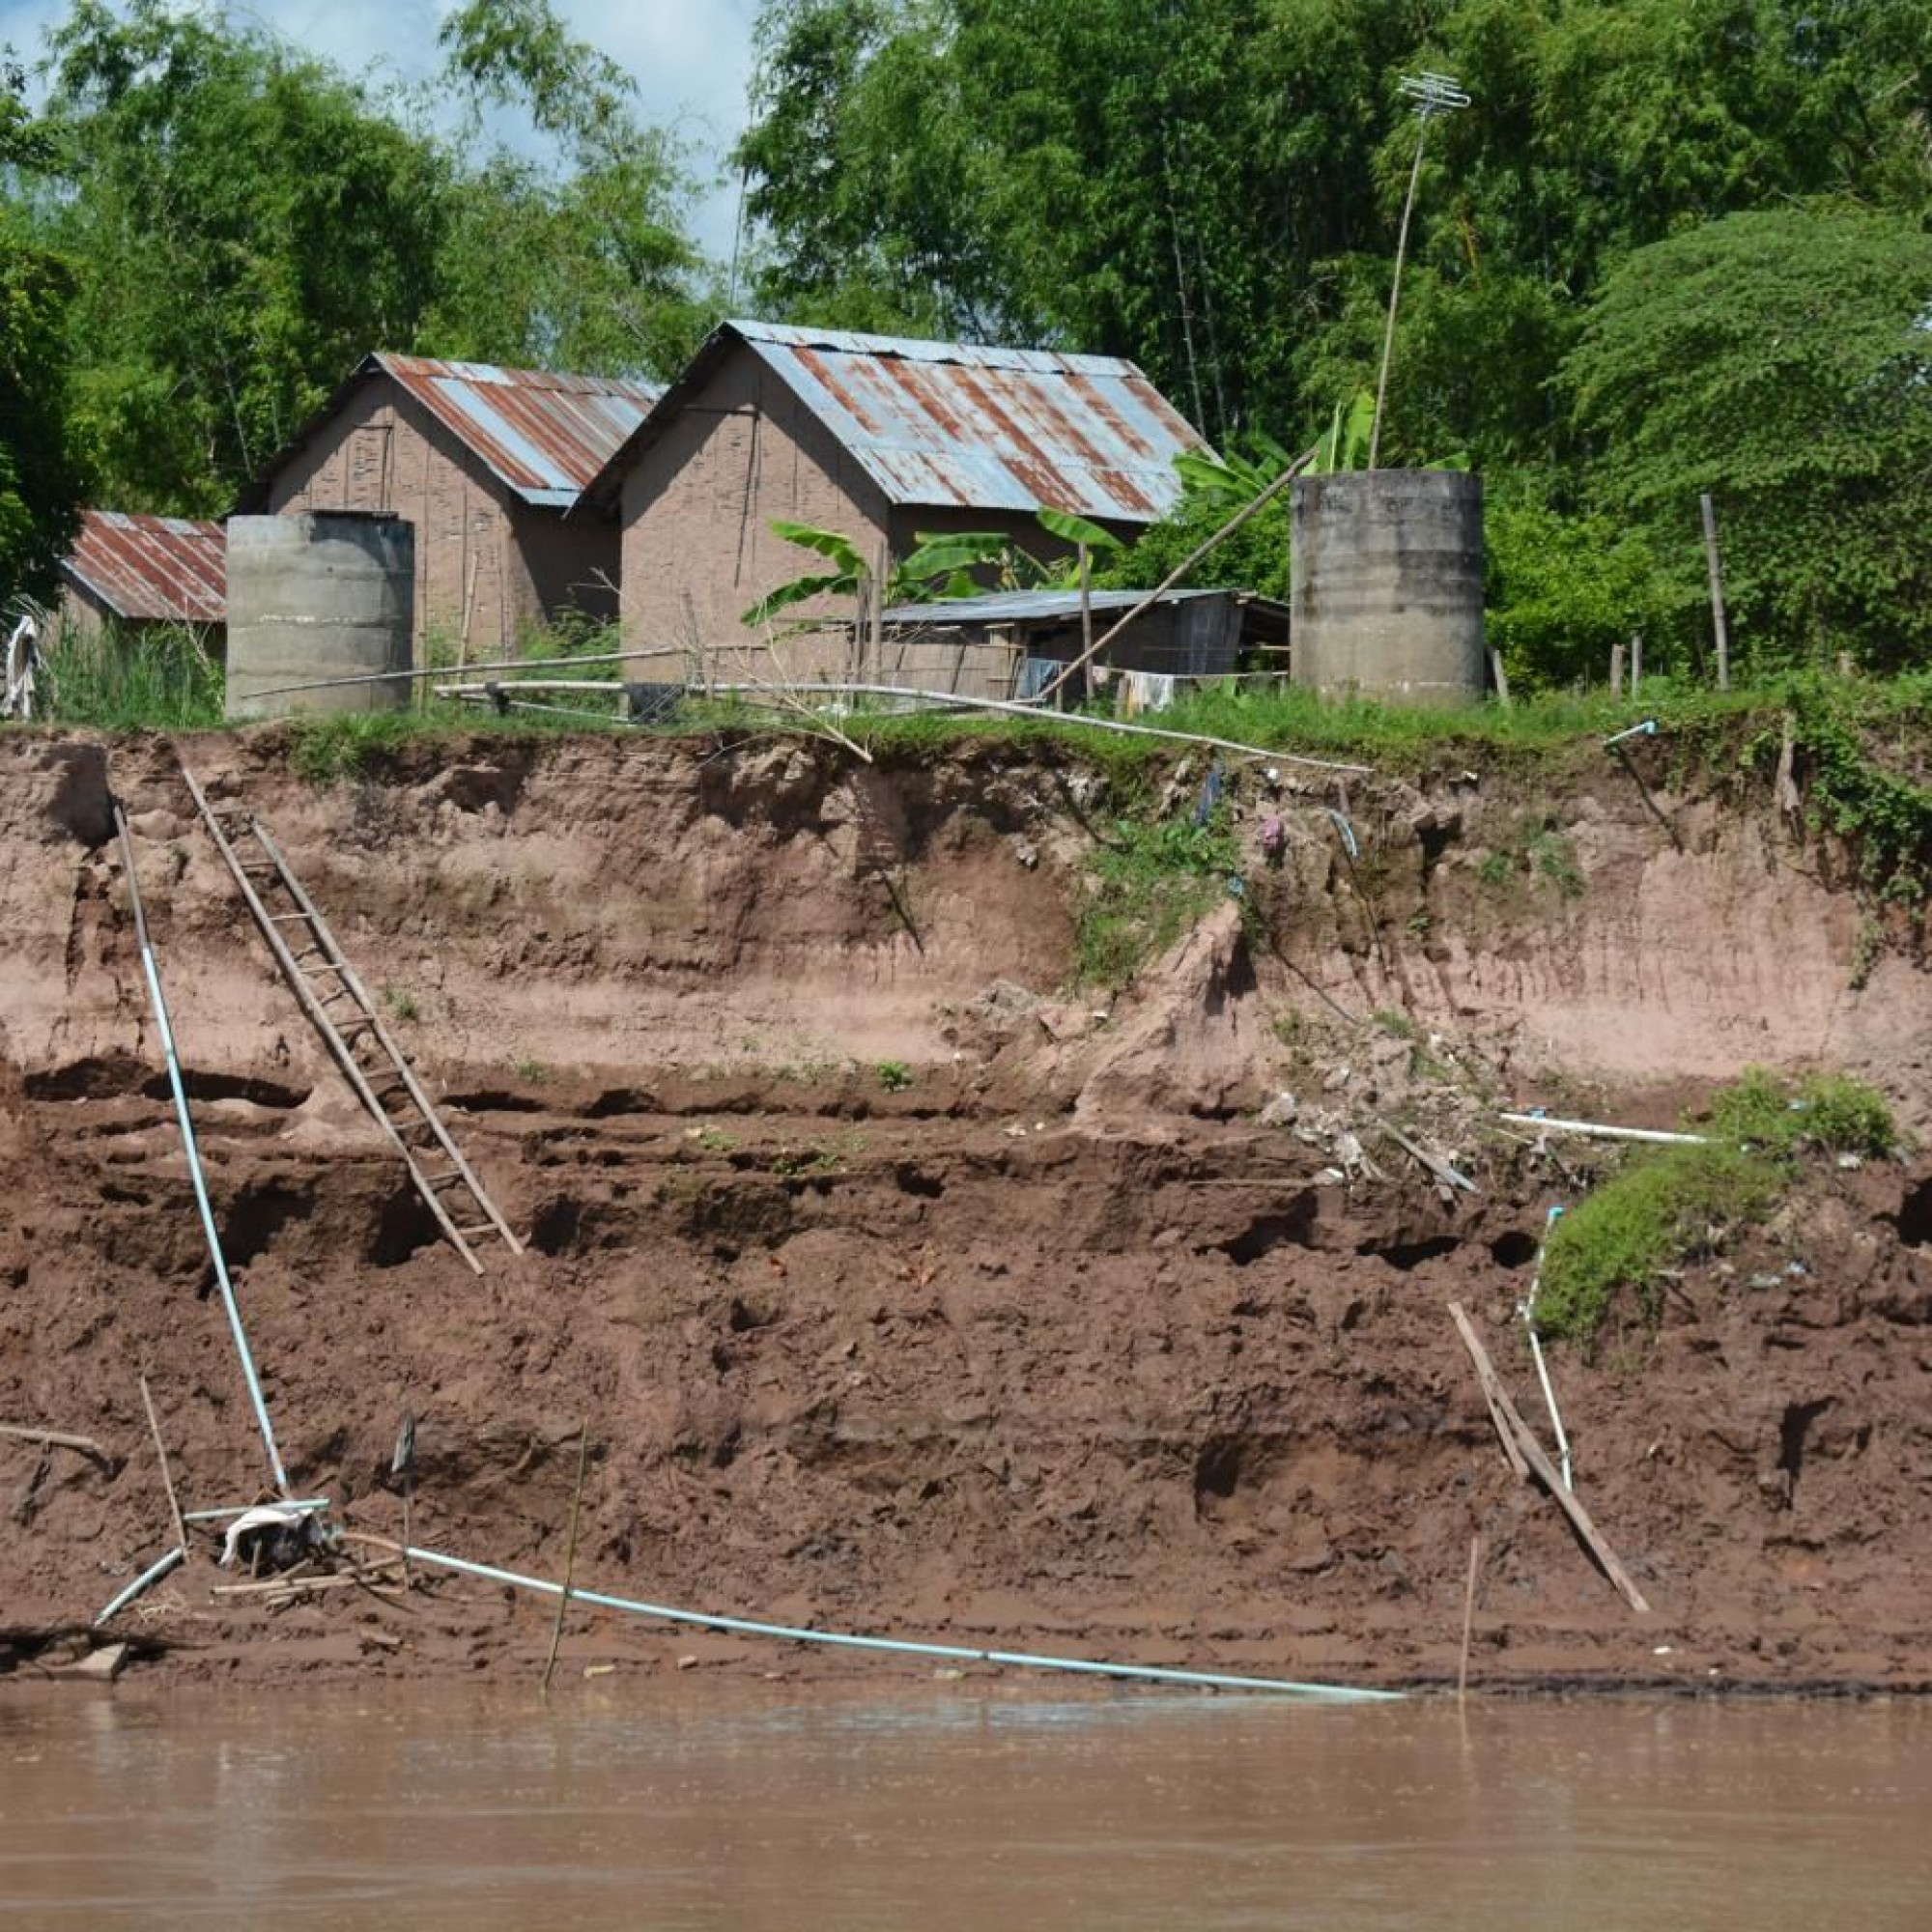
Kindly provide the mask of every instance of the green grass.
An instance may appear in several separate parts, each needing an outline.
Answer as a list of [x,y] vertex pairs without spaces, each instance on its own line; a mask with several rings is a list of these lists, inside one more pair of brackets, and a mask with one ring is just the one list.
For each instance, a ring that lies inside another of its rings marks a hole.
[[1712,1137],[1706,1145],[1642,1151],[1553,1226],[1547,1246],[1535,1315],[1540,1331],[1592,1346],[1622,1293],[1630,1293],[1644,1325],[1654,1327],[1662,1317],[1662,1270],[1720,1252],[1738,1229],[1762,1218],[1801,1178],[1807,1157],[1846,1154],[1876,1159],[1896,1151],[1900,1141],[1889,1106],[1878,1093],[1839,1074],[1813,1074],[1795,1087],[1752,1067],[1715,1098],[1708,1121],[1691,1125]]
[[111,730],[202,728],[223,724],[224,683],[220,660],[210,655],[202,637],[191,626],[151,626],[128,632],[111,624],[95,633],[63,620],[45,653],[37,696],[43,716],[62,723]]
[[1121,819],[1111,827],[1112,837],[1095,847],[1090,861],[1090,888],[1080,911],[1076,932],[1075,978],[1078,982],[1116,988],[1126,984],[1147,960],[1164,951],[1228,894],[1228,879],[1240,871],[1238,849],[1222,809],[1204,827],[1178,820]]

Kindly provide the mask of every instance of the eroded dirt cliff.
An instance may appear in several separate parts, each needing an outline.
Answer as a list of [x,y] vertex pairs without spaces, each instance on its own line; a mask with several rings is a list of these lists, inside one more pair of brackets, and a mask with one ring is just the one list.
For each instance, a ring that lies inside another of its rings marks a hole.
[[[303,781],[276,729],[179,746],[205,783],[266,816],[529,1250],[473,1278],[436,1231],[274,971],[158,740],[0,738],[0,1420],[93,1435],[113,1463],[0,1442],[0,1627],[84,1620],[170,1539],[136,1380],[149,1376],[189,1508],[251,1499],[267,1475],[194,1213],[110,831],[109,792],[125,804],[226,1247],[293,1482],[359,1530],[398,1533],[389,1451],[405,1409],[418,1415],[417,1543],[518,1569],[560,1574],[581,1423],[590,1432],[578,1580],[662,1603],[921,1637],[1378,1683],[1454,1674],[1471,1534],[1483,1537],[1473,1665],[1478,1681],[1925,1684],[1932,1573],[1932,1195],[1922,1164],[1845,1172],[1672,1287],[1662,1329],[1553,1358],[1582,1493],[1655,1609],[1634,1617],[1544,1496],[1511,1477],[1444,1304],[1464,1302],[1530,1414],[1535,1391],[1515,1317],[1547,1208],[1583,1184],[1573,1158],[1496,1132],[1491,1103],[1561,1102],[1660,1124],[1747,1063],[1847,1065],[1926,1122],[1932,1009],[1909,949],[1882,947],[1833,858],[1762,802],[1653,767],[1445,768],[1421,781],[1242,776],[1234,790],[1243,889],[1122,994],[1069,984],[1087,855],[1123,803],[1072,753],[987,740],[867,768],[822,743],[424,740],[329,786]],[[274,1613],[210,1597],[212,1544],[122,1620],[184,1672],[535,1667],[551,1605],[447,1578],[393,1604],[353,1590]],[[646,1670],[693,1657],[755,1671],[830,1668],[812,1654],[574,1610],[569,1657]],[[1378,1125],[1393,1118],[1478,1183],[1447,1199]],[[1279,867],[1259,848],[1264,809],[1289,831]],[[1171,810],[1192,805],[1199,767],[1173,776]]]

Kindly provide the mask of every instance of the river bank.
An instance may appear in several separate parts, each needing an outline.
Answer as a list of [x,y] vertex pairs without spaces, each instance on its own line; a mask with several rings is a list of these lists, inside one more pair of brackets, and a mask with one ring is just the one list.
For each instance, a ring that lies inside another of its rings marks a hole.
[[[15,1521],[0,1557],[5,1656],[28,1675],[173,1539],[137,1385],[149,1377],[185,1508],[252,1501],[267,1473],[195,1217],[106,822],[109,789],[125,802],[225,1248],[292,1483],[357,1532],[398,1538],[405,1501],[388,1469],[401,1417],[416,1417],[413,1543],[548,1578],[562,1575],[582,1429],[589,1435],[575,1570],[580,1586],[701,1610],[937,1641],[1367,1685],[1448,1684],[1457,1675],[1471,1536],[1481,1538],[1469,1668],[1478,1686],[1922,1690],[1932,1678],[1927,1169],[1909,1160],[1838,1173],[1679,1272],[1656,1331],[1625,1319],[1591,1350],[1551,1351],[1580,1494],[1653,1608],[1633,1614],[1546,1496],[1512,1476],[1446,1304],[1463,1303],[1525,1413],[1542,1420],[1518,1316],[1548,1209],[1588,1186],[1591,1156],[1493,1123],[1511,1102],[1662,1126],[1745,1064],[1848,1066],[1884,1086],[1908,1127],[1928,1119],[1925,976],[1907,948],[1871,948],[1871,913],[1823,850],[1760,802],[1672,771],[1470,769],[1351,785],[1346,857],[1325,784],[1236,785],[1231,838],[1251,910],[1223,901],[1125,987],[1070,987],[1095,845],[1125,807],[1107,775],[1056,749],[996,742],[863,767],[823,743],[477,738],[407,745],[327,783],[298,776],[276,728],[181,745],[203,781],[265,813],[528,1251],[473,1276],[445,1244],[278,978],[157,739],[4,738],[5,1071],[0,1074],[0,1420],[90,1435],[109,1460],[0,1447]],[[535,1675],[554,1603],[457,1577],[384,1597],[351,1588],[273,1610],[217,1596],[213,1536],[114,1625],[168,1682]],[[902,1676],[932,1664],[842,1657],[571,1608],[566,1671]],[[1446,1198],[1382,1124],[1391,1121],[1475,1181]],[[1202,773],[1174,770],[1151,810],[1185,819]],[[1259,843],[1270,812],[1289,832],[1278,867]]]

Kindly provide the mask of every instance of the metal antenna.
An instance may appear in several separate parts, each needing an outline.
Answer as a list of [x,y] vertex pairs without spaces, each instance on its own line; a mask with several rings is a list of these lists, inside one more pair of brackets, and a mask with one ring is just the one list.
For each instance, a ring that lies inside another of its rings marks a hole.
[[1376,469],[1388,373],[1391,359],[1401,279],[1409,226],[1423,158],[1428,126],[1435,115],[1469,107],[1472,99],[1452,76],[1428,71],[1400,77],[1399,92],[1414,103],[1419,128],[1414,158],[1403,212],[1371,433],[1368,467]]

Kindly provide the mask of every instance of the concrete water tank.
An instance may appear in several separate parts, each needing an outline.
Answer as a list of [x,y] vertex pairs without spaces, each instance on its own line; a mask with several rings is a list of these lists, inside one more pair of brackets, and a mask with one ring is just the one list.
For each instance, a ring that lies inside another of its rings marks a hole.
[[1293,486],[1291,670],[1294,681],[1335,695],[1352,691],[1389,702],[1422,706],[1457,706],[1479,702],[1486,683],[1483,615],[1484,554],[1481,479],[1465,472],[1434,470],[1365,470],[1298,479]]
[[297,711],[343,712],[405,709],[412,690],[407,677],[270,696],[277,687],[332,678],[361,677],[411,670],[414,576],[412,525],[391,514],[307,512],[280,516],[234,516],[227,522],[227,639],[226,716],[231,720],[275,716]]

